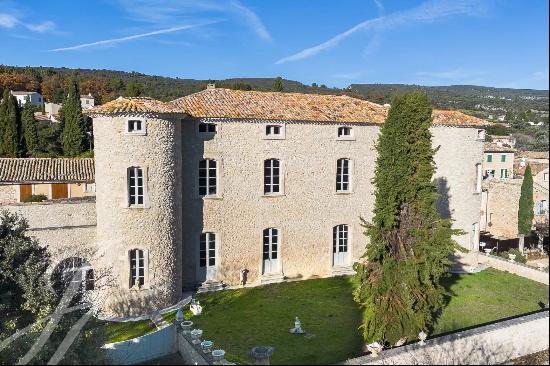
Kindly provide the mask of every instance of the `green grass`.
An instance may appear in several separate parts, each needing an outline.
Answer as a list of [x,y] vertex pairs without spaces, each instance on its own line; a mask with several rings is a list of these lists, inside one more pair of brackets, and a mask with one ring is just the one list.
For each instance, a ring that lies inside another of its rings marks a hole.
[[445,284],[451,294],[448,304],[441,313],[434,328],[434,334],[438,334],[469,327],[538,310],[543,306],[548,306],[549,297],[548,286],[524,278],[513,274],[489,269],[476,274],[470,274],[454,275],[447,279]]
[[[229,360],[242,364],[251,362],[247,354],[253,346],[266,345],[275,347],[272,364],[330,364],[361,355],[363,343],[358,327],[361,321],[361,312],[352,297],[353,284],[351,277],[336,277],[278,284],[237,290],[231,290],[199,295],[204,314],[192,318],[195,328],[204,329],[203,339],[214,341],[215,347],[225,349]],[[446,306],[439,317],[432,333],[434,335],[466,328],[538,310],[549,302],[548,287],[513,274],[490,269],[477,274],[451,275],[444,283],[451,295]],[[108,342],[120,341],[143,335],[154,330],[154,325],[148,321],[122,323],[107,323]],[[293,327],[297,315],[308,335],[302,336],[289,334],[289,329]],[[175,320],[175,310],[162,316],[170,324]]]
[[142,321],[122,322],[105,322],[106,343],[112,343],[119,342],[142,336],[156,330],[155,325],[149,320],[140,320]]

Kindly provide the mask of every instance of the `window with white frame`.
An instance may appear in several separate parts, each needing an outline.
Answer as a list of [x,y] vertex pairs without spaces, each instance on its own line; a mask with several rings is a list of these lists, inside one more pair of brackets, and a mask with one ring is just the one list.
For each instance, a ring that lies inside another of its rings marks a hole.
[[345,224],[341,224],[343,225],[338,225],[333,228],[333,253],[348,253],[349,226]]
[[129,251],[130,267],[130,288],[137,287],[142,287],[145,283],[145,254],[143,250],[139,249],[134,249]]
[[201,122],[198,127],[199,133],[204,134],[215,134],[217,131],[217,127],[215,123],[209,123]]
[[353,137],[353,131],[351,127],[345,126],[339,126],[337,132],[337,138],[340,139],[344,140],[347,139],[352,139]]
[[535,214],[538,215],[543,215],[547,213],[548,211],[548,202],[545,200],[539,200],[541,201],[537,201],[535,205]]
[[206,196],[217,195],[217,161],[212,159],[206,159],[200,161],[199,166],[199,195]]
[[279,238],[278,229],[274,228],[269,228],[264,230],[263,231],[263,260],[274,260],[278,259],[278,250]]
[[280,161],[276,159],[269,159],[264,161],[264,194],[268,195],[281,193],[280,174]]
[[281,136],[282,132],[282,127],[279,125],[267,125],[266,128],[266,136]]
[[200,239],[199,258],[199,267],[211,267],[216,265],[216,234],[211,232],[201,233]]
[[506,169],[501,169],[500,172],[500,178],[507,178],[508,176],[508,170]]
[[351,164],[349,159],[337,159],[336,186],[336,192],[351,192],[350,177],[350,166]]
[[145,133],[145,121],[141,119],[128,119],[127,124],[127,133],[134,134],[141,134]]
[[145,205],[144,178],[143,169],[139,167],[129,167],[128,170],[128,202],[130,207],[141,207]]

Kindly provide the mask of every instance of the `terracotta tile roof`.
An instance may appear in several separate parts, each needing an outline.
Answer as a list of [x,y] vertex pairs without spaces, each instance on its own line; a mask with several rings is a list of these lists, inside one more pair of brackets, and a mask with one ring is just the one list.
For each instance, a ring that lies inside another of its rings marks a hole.
[[484,144],[484,151],[487,152],[514,152],[517,151],[513,148],[506,146],[500,145],[496,143],[494,143],[488,142]]
[[95,178],[94,158],[88,158],[81,159],[75,158],[0,158],[0,183],[22,183],[45,182],[93,182]]
[[[212,88],[180,98],[168,103],[161,102],[150,98],[120,98],[84,112],[90,115],[97,115],[135,112],[140,113],[185,113],[194,117],[249,119],[305,121],[326,122],[347,122],[383,124],[388,111],[387,107],[367,101],[347,96],[273,92],[246,91]],[[434,125],[457,126],[485,126],[492,123],[455,111],[433,110]]]
[[347,96],[343,96],[291,93],[248,91],[244,91],[217,88],[206,90],[177,99],[169,103],[195,117],[220,117],[246,119],[285,120],[312,121],[360,122],[383,123],[386,115],[386,108],[377,104]]
[[[216,88],[206,90],[177,99],[169,103],[195,117],[247,118],[273,120],[290,120],[328,122],[366,122],[380,124],[384,122],[388,111],[387,107],[367,101],[347,96],[272,92],[244,91]],[[434,125],[459,126],[487,126],[490,122],[455,111],[433,110]]]
[[87,115],[102,115],[107,114],[128,113],[132,112],[137,113],[156,113],[160,114],[169,113],[183,113],[182,111],[169,104],[151,98],[141,97],[119,97],[117,99],[84,111]]

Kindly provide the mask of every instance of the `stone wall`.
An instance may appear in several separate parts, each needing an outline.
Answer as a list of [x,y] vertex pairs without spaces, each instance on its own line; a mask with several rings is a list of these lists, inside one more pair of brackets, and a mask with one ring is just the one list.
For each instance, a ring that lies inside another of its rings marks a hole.
[[[488,232],[495,237],[504,238],[518,238],[518,219],[519,201],[521,193],[521,187],[523,179],[492,179],[484,182],[483,186],[484,188],[481,213],[481,229]],[[541,200],[546,200],[548,203],[548,190],[539,185],[535,184],[533,191],[533,198],[535,203]],[[542,218],[535,216],[535,222]]]
[[482,252],[478,253],[477,262],[486,264],[495,269],[512,273],[549,286],[549,276],[548,272],[543,271],[539,270],[527,265],[515,262],[512,262],[504,258],[486,254]]
[[501,364],[519,357],[547,350],[549,346],[549,311],[542,312],[496,323],[427,340],[424,346],[417,343],[384,351],[378,358],[373,358],[369,355],[349,360],[343,363],[347,365],[423,365],[429,364],[440,365],[459,365],[463,364],[478,365],[490,365]]
[[6,204],[15,203],[19,201],[19,192],[18,187],[17,185],[7,184],[0,184],[0,205],[2,204]]
[[[181,220],[182,204],[181,196],[182,186],[180,119],[161,119],[149,116],[132,116],[132,119],[142,118],[146,126],[146,134],[130,134],[126,132],[128,117],[120,116],[111,118],[94,118],[96,193],[98,228],[97,244],[101,259],[96,265],[106,272],[105,280],[100,284],[101,292],[97,294],[103,311],[114,315],[125,316],[136,315],[172,305],[181,299],[181,246],[182,224]],[[145,206],[138,208],[129,207],[127,170],[131,167],[141,167],[144,173],[145,191]],[[140,288],[130,288],[130,269],[129,250],[142,249],[145,255],[145,285]]]
[[96,220],[95,202],[91,200],[45,202],[39,203],[23,203],[7,205],[0,205],[0,210],[4,209],[21,215],[28,220],[30,228],[28,234],[36,238],[41,245],[48,246],[52,255],[52,261],[54,266],[64,259],[72,257],[79,257],[91,261],[95,254]]
[[[303,279],[336,274],[338,270],[333,267],[332,248],[333,226],[346,223],[350,229],[350,265],[363,254],[367,243],[359,217],[371,221],[375,196],[372,182],[376,161],[375,147],[380,126],[350,124],[355,138],[351,141],[337,141],[337,123],[323,123],[277,122],[285,125],[285,138],[280,140],[265,140],[266,121],[248,120],[209,120],[218,123],[218,130],[215,136],[203,139],[198,135],[197,120],[185,120],[182,128],[183,148],[183,261],[184,285],[202,282],[198,274],[199,240],[201,232],[215,232],[218,240],[217,278],[232,286],[239,283],[239,269],[249,269],[248,280],[252,283],[260,283],[264,278],[262,274],[262,230],[272,227],[280,230],[280,273],[289,279]],[[476,164],[482,164],[483,141],[477,140],[477,129],[433,127],[434,147],[439,147],[436,157],[438,185],[445,190],[445,198],[441,205],[454,220],[455,227],[462,229],[465,233],[456,239],[465,248],[478,248],[472,241],[471,226],[479,221],[480,195],[476,193]],[[201,198],[198,193],[198,163],[203,158],[216,159],[220,165],[218,197]],[[281,159],[285,193],[277,196],[263,196],[263,161],[270,158]],[[352,193],[340,194],[335,191],[336,163],[339,158],[352,159]]]

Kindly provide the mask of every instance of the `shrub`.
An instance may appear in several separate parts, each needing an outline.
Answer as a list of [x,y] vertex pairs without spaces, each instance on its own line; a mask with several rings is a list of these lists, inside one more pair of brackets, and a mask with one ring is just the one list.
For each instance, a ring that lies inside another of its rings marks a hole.
[[516,262],[525,264],[527,262],[527,258],[517,249],[512,249],[508,251],[499,252],[498,256],[507,259],[509,259],[509,254],[515,254],[516,256],[514,260]]
[[22,199],[23,202],[40,202],[44,201],[48,199],[46,195],[42,194],[34,195],[36,194],[32,194],[28,196],[27,196]]

